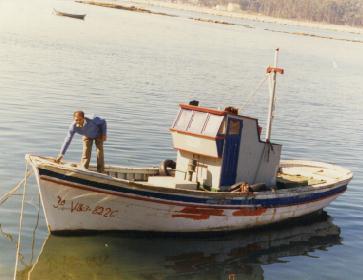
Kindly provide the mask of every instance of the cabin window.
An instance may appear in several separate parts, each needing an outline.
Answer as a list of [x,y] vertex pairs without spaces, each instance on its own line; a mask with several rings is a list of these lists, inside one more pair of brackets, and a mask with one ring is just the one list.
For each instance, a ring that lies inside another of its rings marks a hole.
[[229,124],[229,130],[228,134],[231,135],[239,135],[240,133],[240,121],[236,119],[230,119]]
[[195,111],[193,115],[192,120],[188,129],[188,131],[195,133],[201,134],[206,121],[208,116],[209,115],[203,112],[199,112]]
[[216,137],[218,135],[225,135],[225,115],[215,115],[207,112],[203,112],[188,110],[181,109],[173,125],[173,129],[180,131],[189,132],[193,133],[212,137]]
[[179,115],[176,121],[175,120],[174,128],[178,130],[186,131],[188,127],[192,117],[193,113],[193,111],[189,110],[181,110]]
[[204,135],[215,137],[218,133],[220,129],[221,125],[222,121],[223,123],[224,116],[222,116],[214,115],[210,114],[204,129],[203,134]]

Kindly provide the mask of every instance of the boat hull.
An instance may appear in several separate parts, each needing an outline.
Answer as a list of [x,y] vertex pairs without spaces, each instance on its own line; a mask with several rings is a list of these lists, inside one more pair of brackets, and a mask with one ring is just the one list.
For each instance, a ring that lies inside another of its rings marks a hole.
[[74,14],[66,13],[54,10],[56,15],[61,16],[68,17],[76,19],[84,20],[84,19],[86,15],[84,14]]
[[91,172],[85,171],[81,172],[43,168],[33,165],[36,171],[43,207],[50,232],[66,231],[103,230],[119,230],[169,232],[200,232],[227,231],[251,228],[276,223],[287,219],[294,218],[310,214],[324,208],[340,194],[345,191],[349,178],[321,188],[307,190],[299,189],[292,191],[253,193],[248,195],[242,194],[204,192],[194,191],[169,190],[157,188],[143,187],[132,183],[114,179],[109,176],[95,175]]

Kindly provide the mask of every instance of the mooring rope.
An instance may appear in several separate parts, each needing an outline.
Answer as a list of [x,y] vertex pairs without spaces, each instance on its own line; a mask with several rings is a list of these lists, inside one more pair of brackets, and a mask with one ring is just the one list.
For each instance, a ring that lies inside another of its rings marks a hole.
[[12,195],[21,187],[23,183],[26,179],[27,178],[32,174],[32,170],[28,170],[30,171],[27,171],[25,176],[22,180],[18,182],[16,186],[9,191],[4,194],[0,197],[0,205],[1,205],[5,202],[6,202],[8,198]]
[[[29,280],[31,279],[31,275],[35,267],[39,261],[40,256],[41,256],[48,238],[49,238],[49,234],[47,238],[45,241],[44,241],[38,254],[37,255],[36,261],[32,264],[30,269],[28,270],[27,277],[26,279]],[[31,265],[31,262],[30,263]]]
[[17,269],[19,260],[21,240],[22,224],[24,208],[25,200],[26,188],[28,175],[28,163],[26,160],[26,166],[24,179],[23,190],[23,195],[21,209],[19,223],[19,229],[18,238],[16,255],[16,259],[14,271],[14,280],[16,280],[17,273]]
[[[16,261],[14,271],[14,275],[13,279],[16,280],[19,262],[20,263],[25,266],[32,266],[28,273],[27,278],[28,280],[31,272],[34,268],[34,265],[38,262],[39,256],[37,257],[37,261],[32,265],[31,265],[33,261],[34,257],[35,241],[35,233],[37,229],[39,224],[40,214],[40,195],[38,192],[38,208],[37,219],[35,227],[33,231],[32,246],[32,253],[31,258],[29,264],[25,263],[25,259],[20,250],[21,246],[22,223],[24,210],[25,200],[25,194],[27,182],[27,178],[31,175],[33,171],[32,169],[28,170],[28,161],[27,163],[24,178],[17,183],[11,190],[4,194],[0,198],[0,205],[6,202],[11,195],[16,195],[16,193],[22,185],[24,188],[23,193],[18,195],[23,195],[21,211],[20,213],[19,230],[18,241],[13,240],[12,235],[7,233],[2,230],[1,223],[0,226],[0,234],[2,235],[11,242],[15,244],[17,250],[16,255]],[[44,245],[43,243],[42,247],[43,249]]]
[[34,263],[33,262],[34,255],[35,243],[35,234],[39,224],[40,216],[40,194],[38,191],[38,208],[37,219],[36,224],[33,231],[32,240],[32,252],[31,259],[29,263],[30,264]]

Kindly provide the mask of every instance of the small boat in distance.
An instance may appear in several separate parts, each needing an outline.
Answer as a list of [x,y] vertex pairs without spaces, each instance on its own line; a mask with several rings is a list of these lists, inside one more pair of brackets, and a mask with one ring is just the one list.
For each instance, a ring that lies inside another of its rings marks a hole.
[[84,19],[86,15],[87,14],[74,14],[57,11],[55,8],[54,10],[55,14],[59,16],[63,16],[77,19],[84,20]]
[[170,129],[172,136],[173,145],[176,150],[176,161],[166,160],[158,167],[139,167],[110,165],[105,167],[105,174],[97,173],[94,166],[87,170],[69,162],[57,163],[54,158],[26,155],[26,159],[34,170],[48,227],[51,232],[62,232],[92,230],[152,231],[157,232],[210,232],[239,230],[277,223],[288,219],[300,217],[319,211],[327,206],[341,194],[345,192],[352,177],[352,171],[336,165],[307,160],[280,160],[282,145],[270,141],[275,99],[276,75],[285,71],[277,66],[277,49],[274,66],[266,68],[270,79],[270,95],[269,112],[265,139],[261,134],[261,129],[257,119],[240,114],[237,108],[228,107],[223,110],[199,106],[199,101],[182,104]]

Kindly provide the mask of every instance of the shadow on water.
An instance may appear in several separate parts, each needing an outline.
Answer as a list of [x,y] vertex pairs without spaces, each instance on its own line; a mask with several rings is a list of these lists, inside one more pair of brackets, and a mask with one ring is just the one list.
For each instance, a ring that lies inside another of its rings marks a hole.
[[45,242],[38,260],[34,265],[19,272],[17,279],[39,280],[44,279],[186,279],[264,279],[263,265],[286,261],[283,257],[296,256],[307,256],[315,250],[324,250],[335,245],[341,244],[340,228],[332,223],[331,218],[324,212],[317,215],[272,227],[249,231],[237,232],[215,236],[204,236],[179,238],[168,236],[155,236],[125,233],[111,233],[86,236],[57,236],[51,235]]

